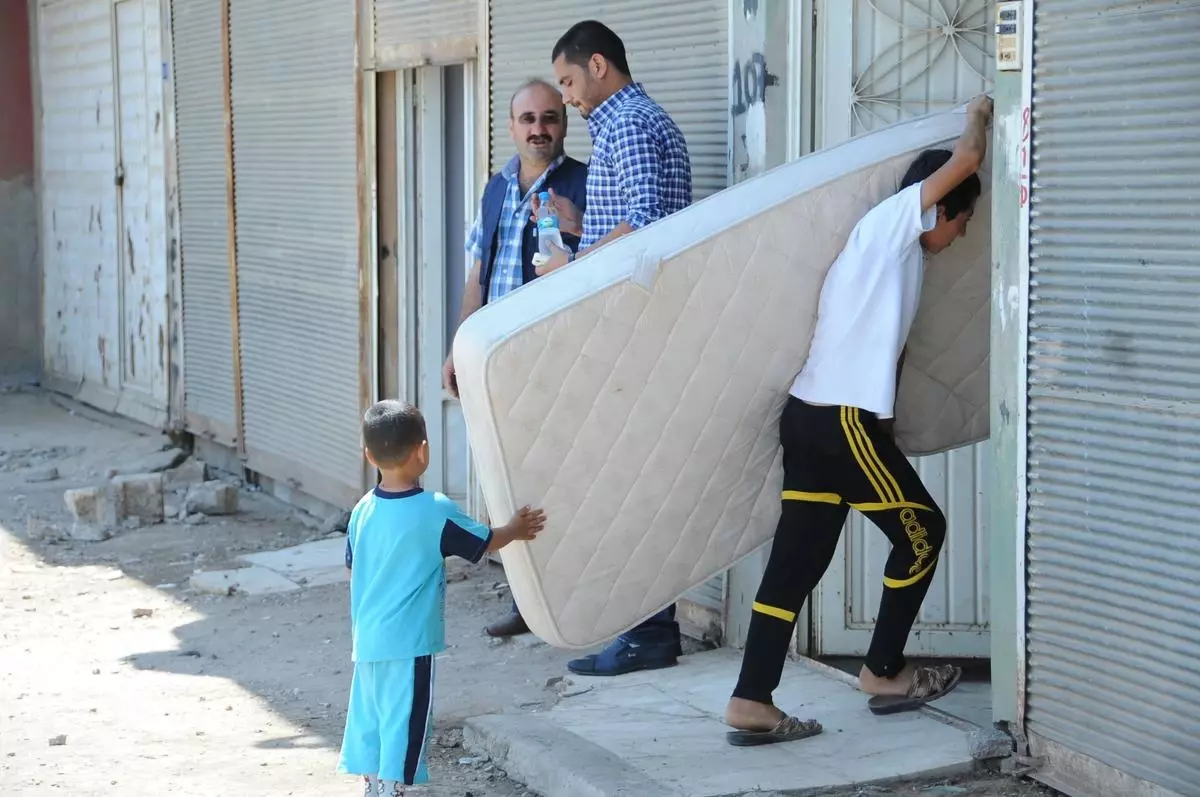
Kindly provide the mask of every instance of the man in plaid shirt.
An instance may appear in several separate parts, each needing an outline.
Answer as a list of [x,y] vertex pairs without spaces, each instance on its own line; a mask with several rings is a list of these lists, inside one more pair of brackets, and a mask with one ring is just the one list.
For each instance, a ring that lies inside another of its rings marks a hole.
[[[564,196],[553,195],[561,231],[580,235],[580,255],[683,209],[693,201],[690,159],[684,136],[674,121],[631,77],[624,44],[614,31],[597,21],[583,21],[571,27],[556,44],[551,57],[564,102],[575,107],[586,120],[593,144],[586,185],[586,209],[583,213]],[[679,628],[672,605],[617,639],[600,653],[571,661],[567,666],[573,673],[588,675],[613,675],[672,666],[682,654]],[[576,256],[560,249],[537,273],[543,274],[565,265]]]

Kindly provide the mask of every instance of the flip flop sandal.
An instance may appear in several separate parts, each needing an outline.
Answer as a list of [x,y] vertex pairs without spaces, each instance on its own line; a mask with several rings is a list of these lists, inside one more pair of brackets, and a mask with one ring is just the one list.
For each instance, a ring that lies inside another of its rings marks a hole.
[[886,715],[915,710],[946,695],[955,689],[961,679],[962,668],[952,665],[941,665],[936,667],[920,666],[915,669],[912,683],[906,695],[879,695],[869,698],[868,708],[876,715]]
[[823,729],[820,723],[814,720],[802,720],[795,717],[785,715],[780,721],[775,728],[769,731],[753,731],[741,730],[731,731],[726,734],[728,743],[734,746],[759,746],[799,740],[811,737],[821,733]]

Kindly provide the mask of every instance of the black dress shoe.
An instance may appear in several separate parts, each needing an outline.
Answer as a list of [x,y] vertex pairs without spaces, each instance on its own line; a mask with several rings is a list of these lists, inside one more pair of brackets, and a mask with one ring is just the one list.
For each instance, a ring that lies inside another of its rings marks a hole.
[[506,638],[531,632],[522,616],[518,612],[513,612],[506,617],[487,626],[484,631],[488,636],[496,638]]

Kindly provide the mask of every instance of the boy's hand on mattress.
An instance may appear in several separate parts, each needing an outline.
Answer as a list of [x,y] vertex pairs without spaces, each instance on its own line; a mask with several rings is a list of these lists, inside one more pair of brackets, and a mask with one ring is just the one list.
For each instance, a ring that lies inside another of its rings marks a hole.
[[545,523],[545,514],[543,510],[533,510],[528,506],[524,506],[516,513],[510,522],[499,528],[493,530],[492,540],[488,547],[488,551],[496,551],[517,540],[532,540],[543,530]]
[[[553,206],[558,217],[560,232],[578,237],[582,235],[582,215],[576,205],[568,198],[560,196],[551,188],[549,192]],[[536,223],[537,212],[540,207],[540,198],[535,194],[532,199],[531,210],[532,208],[531,218]]]
[[566,265],[570,262],[570,251],[551,244],[551,248],[553,253],[549,259],[539,265],[535,263],[535,274],[538,276],[543,276]]
[[514,540],[533,540],[545,527],[545,513],[542,509],[534,510],[529,506],[525,506],[518,511],[509,525],[513,528]]

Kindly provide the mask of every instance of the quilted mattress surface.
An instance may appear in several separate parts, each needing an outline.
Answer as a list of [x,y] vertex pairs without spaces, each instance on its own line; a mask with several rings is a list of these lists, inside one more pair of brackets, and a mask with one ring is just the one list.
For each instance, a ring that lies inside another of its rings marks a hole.
[[[820,151],[718,193],[514,292],[469,317],[456,335],[454,354],[462,405],[482,490],[492,522],[504,522],[524,503],[546,508],[548,526],[535,542],[510,544],[501,554],[512,591],[532,631],[555,647],[584,648],[609,640],[770,541],[778,517],[782,474],[777,424],[790,384],[805,362],[823,279],[862,214],[895,191],[906,167],[923,148],[953,145],[966,120],[960,109],[896,125]],[[910,338],[897,409],[896,434],[906,454],[929,454],[976,442],[988,436],[988,310],[990,242],[990,184],[985,163],[984,190],[966,237],[928,262],[920,306]]]

